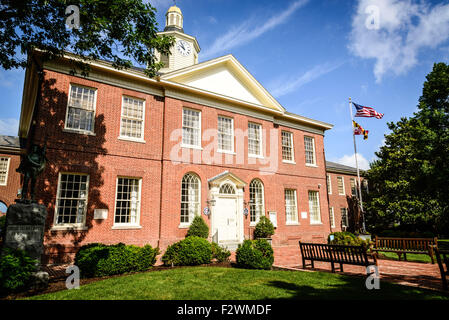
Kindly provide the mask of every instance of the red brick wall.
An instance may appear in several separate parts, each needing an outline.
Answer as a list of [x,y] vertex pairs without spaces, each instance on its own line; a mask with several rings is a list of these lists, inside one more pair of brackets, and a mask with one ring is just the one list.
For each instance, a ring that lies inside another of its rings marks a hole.
[[[186,172],[194,172],[201,178],[201,210],[205,207],[208,193],[208,179],[228,170],[246,182],[245,200],[249,201],[249,182],[256,177],[263,181],[265,196],[265,211],[276,211],[278,226],[273,241],[274,245],[297,245],[297,241],[324,241],[330,231],[326,189],[323,136],[283,127],[277,128],[270,122],[166,97],[162,98],[51,71],[46,71],[46,81],[42,91],[43,98],[35,115],[36,124],[32,140],[39,143],[48,138],[47,155],[49,162],[37,189],[37,198],[49,208],[45,242],[49,261],[68,261],[79,246],[92,242],[113,243],[124,242],[130,244],[159,246],[163,250],[168,245],[184,237],[186,229],[179,229],[181,180]],[[270,143],[270,129],[278,130],[273,138],[278,140],[277,160],[274,167],[268,169],[268,165],[247,157],[247,138],[242,150],[244,155],[243,163],[236,163],[237,155],[230,155],[231,163],[208,164],[205,147],[209,142],[203,141],[203,151],[186,149],[200,159],[199,163],[172,163],[171,152],[181,140],[169,141],[173,131],[182,127],[182,107],[194,108],[201,111],[202,134],[208,129],[217,129],[217,115],[224,115],[234,118],[234,130],[247,131],[249,121],[261,124],[264,130],[264,144],[266,158],[272,155],[267,147]],[[60,172],[86,173],[90,175],[86,224],[87,230],[52,230],[58,178]],[[78,134],[63,131],[70,83],[97,88],[95,135]],[[113,230],[116,183],[117,176],[137,177],[142,179],[140,219],[140,229],[124,230]],[[119,140],[122,95],[128,95],[146,100],[144,143]],[[299,226],[285,225],[284,187],[297,189]],[[309,213],[306,219],[301,219],[301,211],[308,211],[308,190],[319,191],[322,224],[310,226]],[[282,163],[280,130],[284,129],[294,133],[295,164]],[[305,166],[304,143],[304,134],[315,137],[317,167]],[[93,220],[93,214],[96,209],[108,209],[107,220]],[[245,220],[244,234],[250,236],[249,216]],[[164,143],[164,154],[162,158],[162,143]],[[163,176],[161,182],[161,169],[163,165]],[[203,216],[209,224],[210,218]]]
[[[348,204],[347,197],[348,196],[352,197],[350,179],[352,178],[356,180],[356,184],[358,180],[357,175],[345,174],[330,172],[327,173],[330,175],[332,190],[332,194],[329,194],[329,207],[334,207],[335,226],[331,232],[342,231],[341,220],[341,208],[348,208]],[[337,177],[343,177],[345,194],[341,196],[338,191],[338,186]],[[363,181],[362,177],[360,181]]]
[[20,155],[16,154],[0,153],[0,157],[10,158],[9,165],[9,169],[6,186],[0,185],[0,201],[8,206],[14,203],[14,200],[17,199],[17,193],[20,186],[20,174],[16,172],[16,170],[20,163]]

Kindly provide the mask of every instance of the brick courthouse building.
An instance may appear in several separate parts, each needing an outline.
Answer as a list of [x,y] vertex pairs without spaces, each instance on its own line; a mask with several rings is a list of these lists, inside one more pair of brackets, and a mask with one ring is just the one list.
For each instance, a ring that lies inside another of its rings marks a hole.
[[254,227],[262,214],[268,217],[276,224],[273,247],[297,246],[299,241],[324,241],[332,230],[326,181],[326,165],[323,141],[324,134],[332,125],[290,113],[275,100],[233,56],[229,55],[198,63],[199,46],[195,37],[185,34],[182,27],[183,15],[175,5],[168,10],[165,30],[161,34],[173,35],[177,39],[170,56],[158,56],[166,65],[157,78],[149,80],[140,69],[116,70],[108,62],[94,61],[87,77],[72,76],[70,61],[78,58],[69,54],[58,60],[41,62],[38,52],[30,60],[33,64],[26,70],[19,135],[23,144],[43,144],[47,138],[47,165],[37,188],[37,199],[48,207],[49,212],[45,237],[47,262],[69,261],[79,246],[94,242],[160,246],[161,250],[184,237],[194,216],[201,214],[210,227],[210,239],[231,248],[251,237]]

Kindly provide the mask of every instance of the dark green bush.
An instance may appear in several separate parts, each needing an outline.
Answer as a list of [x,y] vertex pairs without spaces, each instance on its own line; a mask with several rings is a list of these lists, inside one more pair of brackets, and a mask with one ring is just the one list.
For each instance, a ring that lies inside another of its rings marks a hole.
[[218,244],[214,242],[211,244],[212,254],[212,259],[214,259],[218,262],[224,262],[229,261],[229,257],[231,256],[231,252],[224,247],[218,245]]
[[186,237],[194,236],[203,238],[207,239],[209,235],[209,228],[208,226],[201,216],[195,216],[195,217],[192,222],[187,233]]
[[236,252],[236,256],[237,266],[240,267],[250,269],[265,269],[270,270],[274,261],[274,257],[273,250],[271,246],[266,239],[258,239],[256,240],[245,240],[238,248]]
[[[364,240],[360,238],[354,234],[350,232],[333,232],[335,233],[331,233],[328,237],[328,243],[330,244],[345,245],[352,245],[359,246],[363,245],[369,247],[370,243],[371,243],[370,240]],[[331,239],[331,235],[333,235],[335,239],[331,240],[329,239]]]
[[409,238],[432,238],[436,236],[431,232],[418,232],[414,231],[398,230],[386,230],[379,232],[377,235],[381,237],[388,237]]
[[24,250],[16,249],[4,248],[1,256],[0,257],[0,294],[4,294],[18,291],[28,289],[33,279],[32,274],[37,271],[37,261],[28,256],[28,255]]
[[6,215],[2,215],[1,217],[0,215],[0,242],[4,239],[5,229],[6,219]]
[[138,272],[147,270],[154,265],[156,261],[156,257],[159,253],[159,248],[152,248],[149,244],[142,247],[120,243],[115,245],[106,245],[97,243],[93,243],[80,248],[75,257],[75,264],[79,267],[81,276],[85,278],[90,277],[104,276],[120,274],[131,272]]
[[254,236],[256,239],[261,238],[267,238],[271,237],[274,233],[274,227],[272,223],[266,216],[262,216],[257,224],[256,224],[254,232]]
[[211,244],[205,239],[200,237],[194,236],[190,236],[180,241],[173,244],[168,247],[162,258],[163,263],[168,266],[172,265],[177,266],[182,265],[186,266],[190,265],[194,265],[209,264],[212,258],[212,248]]

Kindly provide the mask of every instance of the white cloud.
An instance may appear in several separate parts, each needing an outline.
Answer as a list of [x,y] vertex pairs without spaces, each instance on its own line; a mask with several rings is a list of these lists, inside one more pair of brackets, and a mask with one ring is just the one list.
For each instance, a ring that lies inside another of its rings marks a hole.
[[272,95],[276,97],[280,97],[290,93],[298,89],[308,83],[326,74],[331,72],[340,67],[344,63],[334,64],[328,63],[316,66],[309,70],[299,76],[287,78],[283,77],[278,79],[274,81],[271,87],[270,91]]
[[[356,12],[352,20],[352,27],[348,49],[356,56],[368,59],[375,59],[374,74],[378,83],[386,73],[392,73],[396,75],[404,74],[417,64],[420,51],[427,48],[435,48],[447,41],[449,37],[449,4],[444,5],[440,4],[431,6],[426,0],[418,2],[414,0],[359,0]],[[372,20],[366,10],[370,5],[378,8],[379,16],[378,24],[379,28],[367,27],[367,23]]]
[[[340,164],[350,166],[355,168],[356,166],[354,153],[350,155],[345,155],[338,159],[334,161]],[[359,153],[357,153],[357,160],[359,168],[360,169],[364,170],[368,170],[369,168],[369,162],[364,156]]]
[[[239,25],[232,28],[226,33],[215,40],[211,46],[202,52],[202,58],[206,59],[215,56],[220,53],[247,43],[259,37],[268,31],[287,21],[293,13],[306,4],[309,0],[300,0],[293,3],[285,10],[279,14],[276,15],[267,20],[264,24],[254,23],[257,21],[255,17],[247,19],[247,20]],[[257,27],[253,28],[251,27],[257,24]]]
[[9,118],[7,119],[0,119],[0,135],[6,135],[13,136],[17,136],[18,132],[19,122],[17,119]]

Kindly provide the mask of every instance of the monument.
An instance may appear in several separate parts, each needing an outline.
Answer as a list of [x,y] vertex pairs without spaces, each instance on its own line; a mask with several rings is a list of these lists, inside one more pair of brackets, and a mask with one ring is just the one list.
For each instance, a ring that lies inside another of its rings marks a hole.
[[46,151],[46,141],[44,146],[32,145],[28,153],[23,157],[19,166],[16,171],[23,174],[22,194],[20,199],[16,199],[15,203],[8,207],[6,215],[5,232],[5,236],[3,246],[4,248],[19,249],[23,250],[32,258],[38,261],[37,269],[38,271],[34,276],[36,279],[35,283],[41,283],[48,279],[48,274],[39,271],[41,263],[41,257],[43,253],[43,242],[45,223],[47,216],[47,210],[45,206],[37,203],[35,199],[35,187],[37,178],[45,168],[47,159],[45,155]]

